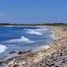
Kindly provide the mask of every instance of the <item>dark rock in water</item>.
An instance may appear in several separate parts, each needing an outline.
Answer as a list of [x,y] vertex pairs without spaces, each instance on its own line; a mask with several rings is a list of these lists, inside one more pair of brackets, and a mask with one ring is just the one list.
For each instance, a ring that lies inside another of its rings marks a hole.
[[0,60],[0,65],[4,63],[4,60]]
[[13,51],[9,52],[9,54],[17,53],[15,52],[17,51]]
[[20,51],[19,50],[18,54],[24,54],[24,52]]
[[0,61],[0,64],[4,63],[2,62],[4,61]]
[[16,54],[21,54],[19,55],[24,54],[31,52],[30,50],[26,51],[20,51]]

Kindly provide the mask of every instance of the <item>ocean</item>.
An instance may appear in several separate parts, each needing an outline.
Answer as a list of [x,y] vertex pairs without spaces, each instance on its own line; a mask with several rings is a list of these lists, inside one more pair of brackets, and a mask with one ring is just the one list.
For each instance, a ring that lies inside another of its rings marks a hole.
[[48,27],[44,26],[46,27],[31,27],[33,26],[29,27],[25,26],[26,27],[23,26],[21,27],[0,27],[0,60],[2,60],[8,57],[9,56],[11,56],[10,52],[15,51],[13,52],[24,51],[30,50],[33,51],[38,51],[45,48],[46,50],[49,46],[49,43],[53,42],[55,40],[55,36],[53,31],[52,28]]

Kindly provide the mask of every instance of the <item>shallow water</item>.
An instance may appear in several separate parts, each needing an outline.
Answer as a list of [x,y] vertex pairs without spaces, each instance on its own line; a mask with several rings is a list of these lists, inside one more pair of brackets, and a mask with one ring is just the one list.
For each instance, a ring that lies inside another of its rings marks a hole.
[[43,49],[39,47],[46,46],[46,44],[50,44],[49,43],[54,41],[55,37],[51,28],[49,27],[0,27],[0,59],[4,59],[10,55],[9,53],[12,51],[19,51],[23,50],[21,51],[30,50],[34,51],[38,50]]

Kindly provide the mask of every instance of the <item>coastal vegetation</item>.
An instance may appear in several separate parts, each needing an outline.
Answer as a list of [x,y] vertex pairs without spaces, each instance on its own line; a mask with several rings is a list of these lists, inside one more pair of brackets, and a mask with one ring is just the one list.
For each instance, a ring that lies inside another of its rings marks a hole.
[[67,23],[48,23],[36,24],[38,23],[34,24],[18,24],[12,23],[14,24],[8,23],[0,23],[0,26],[46,26],[44,25],[51,26],[67,26]]

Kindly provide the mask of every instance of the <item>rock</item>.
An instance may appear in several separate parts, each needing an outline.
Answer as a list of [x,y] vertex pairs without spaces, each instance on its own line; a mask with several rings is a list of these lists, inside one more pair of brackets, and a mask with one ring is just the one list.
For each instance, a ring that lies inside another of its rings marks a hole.
[[12,67],[18,67],[18,64],[16,64]]
[[59,66],[54,66],[57,67]]
[[13,51],[9,52],[9,54],[17,53],[15,52],[17,51]]
[[21,51],[20,51],[16,54],[21,54],[19,55],[26,53]]
[[60,56],[64,55],[62,54],[64,53],[60,53]]
[[[7,65],[12,65],[11,67],[67,67],[67,37],[63,37],[66,36],[67,36],[67,32],[66,35],[65,35],[64,31],[60,33],[60,31],[59,33],[60,29],[59,31],[57,27],[58,32],[57,33],[59,32],[58,40],[54,43],[56,44],[53,43],[53,47],[52,45],[48,50],[45,51],[47,52],[42,52],[42,51],[31,53],[33,52],[27,51],[20,51],[16,54],[18,55],[13,58],[9,60],[8,61]],[[23,53],[24,55],[25,56],[22,55]],[[60,35],[61,33],[61,37]],[[11,66],[7,66],[9,67]],[[60,37],[60,38],[59,39],[59,37]],[[14,61],[14,59],[15,59],[15,60]],[[6,62],[6,61],[5,60],[5,62]]]
[[0,61],[0,64],[4,63],[2,62],[4,61]]
[[20,51],[16,54],[21,54],[19,55],[24,54],[31,52],[32,51],[27,50],[29,51]]

